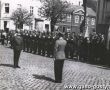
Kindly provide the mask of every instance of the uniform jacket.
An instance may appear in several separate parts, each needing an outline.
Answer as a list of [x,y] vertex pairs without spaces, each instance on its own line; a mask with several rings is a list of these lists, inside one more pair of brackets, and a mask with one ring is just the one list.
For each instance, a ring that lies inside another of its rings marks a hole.
[[22,50],[23,44],[23,38],[19,35],[17,35],[13,37],[13,49],[18,50]]
[[55,49],[54,54],[55,59],[57,59],[61,60],[65,59],[65,47],[67,43],[66,40],[63,39],[63,38],[59,38],[61,39],[56,40],[55,44],[55,48],[53,49]]

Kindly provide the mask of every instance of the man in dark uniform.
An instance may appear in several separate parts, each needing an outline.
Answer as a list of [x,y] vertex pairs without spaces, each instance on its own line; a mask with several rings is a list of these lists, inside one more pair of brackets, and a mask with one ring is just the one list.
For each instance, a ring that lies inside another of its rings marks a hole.
[[51,53],[50,49],[51,41],[51,37],[50,34],[47,38],[47,56],[50,57],[50,51]]
[[54,54],[54,48],[56,39],[54,35],[52,38],[51,52],[52,58]]
[[69,58],[70,47],[68,46],[70,46],[69,41],[69,36],[66,37],[67,44],[65,48],[66,59],[67,58]]
[[18,30],[17,32],[14,36],[13,38],[13,42],[11,43],[13,43],[13,47],[14,57],[14,68],[19,68],[18,64],[21,51],[23,47],[23,38],[21,36],[20,32]]
[[66,40],[63,39],[63,35],[64,34],[60,33],[58,34],[59,38],[60,39],[56,40],[55,45],[54,59],[55,57],[54,66],[55,81],[57,83],[61,83],[62,81],[62,71],[65,58],[65,51],[64,53],[66,44],[67,43]]
[[23,51],[26,51],[26,37],[25,30],[22,35],[23,39]]
[[41,49],[42,51],[41,47],[42,48],[41,44],[42,45],[41,37],[41,33],[39,33],[38,42],[38,55],[41,55]]
[[33,51],[34,41],[34,36],[32,32],[30,34],[30,53],[34,52]]
[[40,55],[45,56],[45,34],[43,32],[41,39],[41,50],[42,54]]
[[32,53],[36,54],[37,50],[37,47],[38,43],[37,45],[38,39],[36,38],[38,38],[36,33],[34,34],[33,43],[33,50],[34,52]]
[[26,32],[26,51],[29,52],[29,34],[30,33]]
[[5,42],[5,39],[4,30],[1,34],[1,40],[3,46]]

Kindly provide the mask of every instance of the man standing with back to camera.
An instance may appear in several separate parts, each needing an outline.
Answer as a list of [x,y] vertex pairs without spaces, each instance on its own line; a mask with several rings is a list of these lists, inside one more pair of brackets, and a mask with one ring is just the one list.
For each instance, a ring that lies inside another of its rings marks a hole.
[[12,42],[13,42],[12,45],[13,43],[13,47],[14,59],[14,68],[20,68],[18,65],[20,54],[23,47],[23,38],[21,37],[20,30],[16,31],[16,32],[14,36]]
[[63,35],[64,34],[60,33],[58,35],[58,41],[57,39],[55,43],[55,47],[54,50],[55,48],[54,55],[55,60],[54,63],[54,69],[55,79],[55,83],[61,83],[62,81],[62,76],[63,66],[65,58],[65,54],[64,50],[65,52],[65,47],[67,43],[65,39],[64,41]]

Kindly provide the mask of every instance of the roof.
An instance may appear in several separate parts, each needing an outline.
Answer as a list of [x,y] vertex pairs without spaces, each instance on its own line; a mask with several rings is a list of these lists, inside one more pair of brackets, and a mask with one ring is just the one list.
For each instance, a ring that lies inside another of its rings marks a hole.
[[[70,13],[77,12],[81,10],[84,12],[84,10],[83,6],[75,5],[70,5],[66,10],[66,12]],[[86,11],[87,9],[87,16],[94,16],[95,17],[96,16],[96,12],[91,8],[87,7]]]
[[91,8],[87,8],[87,16],[94,16],[95,17],[96,16],[96,12]]
[[66,10],[66,12],[71,13],[77,9],[81,9],[82,7],[83,6],[73,5],[69,5],[69,6]]

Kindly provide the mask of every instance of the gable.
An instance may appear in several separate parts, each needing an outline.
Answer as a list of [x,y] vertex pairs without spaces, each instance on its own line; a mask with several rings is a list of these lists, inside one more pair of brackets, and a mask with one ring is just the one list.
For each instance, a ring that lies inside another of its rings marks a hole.
[[79,10],[75,10],[73,13],[75,14],[84,15],[84,10],[82,9],[77,9]]

